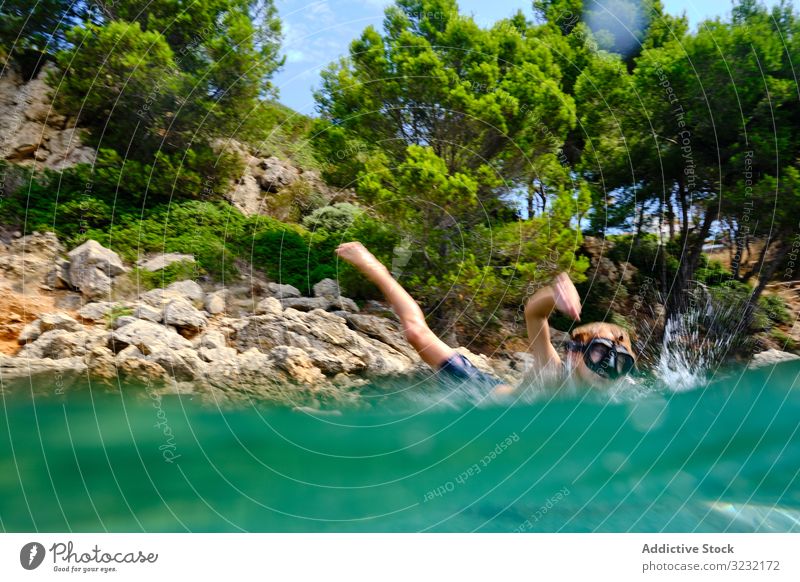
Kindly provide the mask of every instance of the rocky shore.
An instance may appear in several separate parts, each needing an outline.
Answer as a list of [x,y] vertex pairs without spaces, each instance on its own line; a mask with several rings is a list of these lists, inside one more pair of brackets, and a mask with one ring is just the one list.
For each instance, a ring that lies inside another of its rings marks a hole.
[[[161,393],[191,394],[213,403],[258,400],[306,406],[357,400],[362,386],[391,379],[430,376],[431,372],[405,340],[399,324],[385,305],[371,301],[361,309],[352,299],[341,296],[337,282],[327,279],[315,284],[313,296],[305,297],[294,287],[266,281],[244,281],[238,286],[201,285],[191,280],[177,281],[163,288],[144,290],[131,283],[134,265],[125,265],[116,253],[91,240],[67,252],[53,233],[36,233],[23,237],[16,233],[0,247],[0,285],[4,296],[0,332],[5,341],[0,358],[0,377],[4,389],[22,388],[39,392],[62,392],[76,386],[90,385],[119,391],[138,384]],[[518,378],[524,359],[490,359],[460,348],[479,367],[511,381]],[[192,260],[187,256],[144,257],[138,268],[162,268],[176,260]]]

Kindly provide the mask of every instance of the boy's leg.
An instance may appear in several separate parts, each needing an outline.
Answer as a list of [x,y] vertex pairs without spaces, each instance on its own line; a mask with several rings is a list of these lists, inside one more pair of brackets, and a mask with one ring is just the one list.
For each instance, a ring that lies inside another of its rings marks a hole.
[[393,277],[386,267],[379,261],[359,242],[349,242],[339,246],[336,251],[339,257],[351,264],[379,288],[399,318],[408,341],[426,363],[437,370],[456,352],[433,333],[427,325],[422,311],[417,303]]

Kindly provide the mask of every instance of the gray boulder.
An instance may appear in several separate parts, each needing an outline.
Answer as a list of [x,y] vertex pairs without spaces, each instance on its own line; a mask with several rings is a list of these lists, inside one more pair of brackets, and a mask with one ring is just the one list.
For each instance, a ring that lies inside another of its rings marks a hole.
[[78,312],[79,318],[90,321],[103,321],[108,314],[116,307],[122,306],[117,302],[91,302],[84,305]]
[[119,256],[113,251],[104,247],[94,240],[89,240],[67,253],[70,259],[69,274],[69,279],[72,286],[80,290],[85,297],[92,299],[106,296],[111,292],[112,278],[125,272],[126,270]]
[[105,330],[85,330],[73,332],[62,329],[51,329],[43,333],[34,341],[25,345],[18,353],[18,357],[60,359],[86,355],[95,347],[102,346],[106,343],[109,335]]
[[175,350],[185,348],[191,348],[191,342],[181,336],[171,328],[136,318],[134,321],[115,330],[111,334],[109,342],[111,349],[118,352],[130,345],[135,346],[144,354],[148,354],[160,348],[165,347]]
[[265,314],[274,315],[281,315],[283,311],[283,307],[280,301],[273,297],[267,297],[259,302],[256,307],[255,312],[256,315],[261,315]]
[[204,298],[205,294],[200,285],[194,281],[190,280],[184,280],[180,281],[177,281],[167,286],[166,291],[178,294],[193,302],[202,302]]
[[219,290],[206,294],[204,300],[204,310],[213,315],[226,312],[227,308],[228,291],[224,289],[223,290]]
[[297,298],[302,296],[301,292],[295,287],[291,285],[274,283],[275,282],[269,282],[266,287],[267,291],[274,297],[280,299]]
[[298,170],[289,163],[281,160],[276,157],[272,156],[261,160],[253,167],[251,167],[251,171],[261,189],[265,191],[275,193],[297,181],[300,177]]
[[41,321],[37,319],[32,322],[24,326],[19,335],[17,340],[19,344],[26,344],[35,340],[42,334],[41,325]]
[[338,282],[329,278],[321,280],[313,286],[313,292],[315,297],[329,297],[334,298],[340,296],[340,288]]
[[199,331],[207,326],[208,321],[206,315],[197,309],[187,301],[180,299],[169,302],[163,312],[163,322],[167,325],[172,325],[178,328],[193,333]]
[[400,324],[392,320],[382,317],[372,315],[360,314],[346,313],[346,319],[349,327],[368,337],[375,339],[385,344],[414,361],[419,360],[419,356],[412,346],[406,340],[405,335]]
[[240,351],[256,348],[265,353],[271,353],[277,346],[288,346],[298,348],[306,352],[314,366],[327,375],[364,372],[369,373],[400,373],[413,367],[414,363],[411,359],[383,342],[364,337],[348,327],[345,319],[320,309],[302,312],[288,307],[281,316],[269,315],[257,315],[245,319],[242,324],[235,326],[233,342]]
[[51,289],[66,289],[70,287],[69,269],[70,263],[69,261],[58,256],[54,261],[54,267],[45,275],[44,282],[45,286]]
[[47,313],[40,315],[39,319],[42,332],[58,329],[60,330],[73,331],[78,331],[84,329],[81,324],[67,314],[55,312],[57,313]]
[[193,255],[174,253],[163,253],[147,259],[143,259],[138,262],[138,266],[142,269],[149,272],[155,272],[173,264],[182,262],[195,263],[195,259]]
[[747,368],[754,369],[765,367],[774,366],[781,363],[800,360],[800,356],[795,354],[775,349],[770,349],[754,355]]
[[17,340],[19,344],[28,344],[38,339],[44,333],[53,330],[64,330],[68,332],[73,332],[83,330],[83,326],[71,317],[66,314],[60,313],[47,313],[42,315],[37,319],[23,327],[19,335]]
[[290,346],[279,346],[272,350],[271,354],[276,364],[288,374],[290,378],[303,384],[312,385],[325,381],[325,376],[319,368],[314,365],[314,363],[308,353],[302,349]]
[[339,296],[331,299],[327,310],[335,309],[349,312],[356,313],[360,311],[358,306],[355,301],[347,297]]
[[175,350],[162,346],[147,354],[146,359],[157,364],[162,368],[173,378],[177,380],[199,380],[203,378],[207,365],[198,355],[193,349],[186,348]]
[[131,315],[126,315],[115,318],[112,322],[111,327],[114,329],[118,329],[122,327],[134,323],[140,319]]
[[236,350],[234,348],[226,347],[210,347],[200,346],[197,351],[198,356],[203,360],[207,362],[230,362],[235,361],[237,354]]
[[142,319],[156,323],[160,323],[163,319],[163,310],[152,306],[146,303],[142,302],[134,306],[133,316],[139,319]]
[[159,288],[155,288],[144,293],[138,298],[143,302],[158,309],[163,309],[170,301],[177,299],[185,299],[184,295],[176,291],[170,291]]
[[33,386],[35,390],[58,394],[86,375],[87,366],[82,357],[74,357],[55,360],[51,359],[29,358],[17,356],[11,357],[0,353],[0,376],[3,380],[3,389],[7,390],[18,386],[23,389],[28,390]]
[[197,338],[196,343],[198,348],[205,348],[212,349],[227,347],[227,342],[224,334],[220,331],[211,329],[205,332]]
[[326,297],[315,297],[311,298],[307,297],[298,297],[296,298],[288,298],[280,300],[281,306],[285,309],[289,308],[301,311],[311,311],[317,309],[327,310],[331,303]]

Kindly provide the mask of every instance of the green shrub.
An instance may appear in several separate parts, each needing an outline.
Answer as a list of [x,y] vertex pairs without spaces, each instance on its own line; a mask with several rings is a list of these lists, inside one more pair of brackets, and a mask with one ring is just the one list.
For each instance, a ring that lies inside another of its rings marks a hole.
[[699,265],[695,275],[695,279],[709,286],[719,285],[731,279],[732,273],[724,267],[720,261],[716,260],[710,260],[704,253],[701,257]]
[[787,306],[786,301],[780,296],[773,293],[768,295],[762,295],[759,300],[759,306],[764,312],[769,319],[777,324],[784,325],[790,325],[793,321],[792,315]]
[[310,231],[325,230],[331,232],[342,232],[350,228],[355,220],[364,211],[358,207],[349,203],[337,203],[330,206],[326,206],[316,209],[302,220],[303,226]]
[[138,282],[138,286],[146,290],[164,287],[174,282],[184,280],[195,280],[199,277],[205,274],[205,270],[199,267],[197,263],[189,261],[180,261],[169,265],[164,268],[154,272],[145,270],[137,267],[133,269],[132,278]]
[[265,271],[270,278],[280,283],[293,285],[299,289],[305,294],[309,294],[311,290],[310,274],[312,270],[317,266],[316,257],[312,255],[306,240],[300,230],[287,225],[279,226],[271,225],[254,235],[252,246],[252,263]]
[[770,337],[781,346],[781,349],[796,352],[800,347],[797,341],[783,331],[777,328],[773,328],[770,332]]
[[133,309],[129,307],[121,306],[117,305],[112,308],[105,316],[106,328],[112,328],[116,320],[121,317],[131,315],[133,314]]

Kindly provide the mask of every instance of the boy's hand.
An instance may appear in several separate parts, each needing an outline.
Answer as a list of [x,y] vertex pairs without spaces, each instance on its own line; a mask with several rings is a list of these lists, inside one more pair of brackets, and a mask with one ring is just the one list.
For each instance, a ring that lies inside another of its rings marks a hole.
[[357,241],[340,244],[335,251],[338,257],[351,264],[363,272],[380,268],[383,266],[363,244]]
[[577,321],[580,321],[581,304],[579,295],[574,285],[567,274],[562,271],[553,281],[552,286],[556,309],[565,315]]

